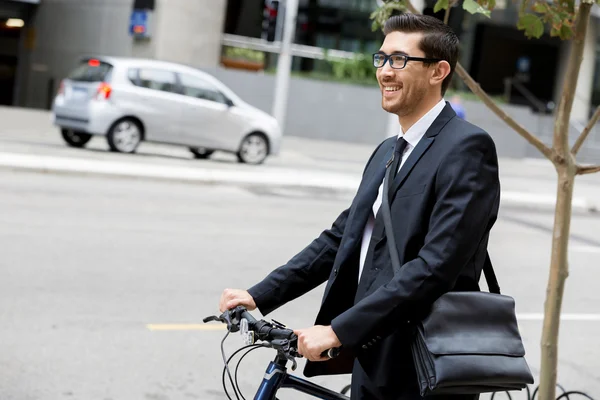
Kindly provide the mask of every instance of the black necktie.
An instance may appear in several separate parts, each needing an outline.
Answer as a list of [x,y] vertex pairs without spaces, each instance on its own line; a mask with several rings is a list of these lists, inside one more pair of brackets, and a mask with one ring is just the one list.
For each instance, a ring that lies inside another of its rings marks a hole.
[[401,163],[403,153],[408,143],[403,137],[399,137],[397,140],[394,151],[391,164],[389,168],[393,169],[391,174],[392,180],[395,178],[398,172],[400,163]]

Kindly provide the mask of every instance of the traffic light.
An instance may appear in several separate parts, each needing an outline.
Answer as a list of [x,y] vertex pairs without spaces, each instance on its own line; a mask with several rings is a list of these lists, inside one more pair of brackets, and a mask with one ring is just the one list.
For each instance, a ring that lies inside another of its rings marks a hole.
[[134,2],[133,9],[140,10],[154,10],[155,8],[155,0],[134,0]]
[[279,6],[279,0],[265,0],[265,5],[263,14],[262,33],[262,38],[272,43],[275,40],[277,27],[277,21]]

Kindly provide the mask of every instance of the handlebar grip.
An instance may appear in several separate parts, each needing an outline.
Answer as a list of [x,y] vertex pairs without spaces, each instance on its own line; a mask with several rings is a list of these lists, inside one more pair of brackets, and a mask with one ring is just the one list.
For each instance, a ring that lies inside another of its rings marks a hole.
[[257,322],[257,320],[247,311],[243,311],[240,316],[242,318],[247,320],[249,324],[253,324]]
[[266,327],[262,329],[260,333],[264,333],[268,334],[271,338],[276,339],[290,339],[295,335],[293,331],[289,329],[283,329]]
[[339,356],[341,349],[339,348],[332,348],[322,352],[321,355],[323,357],[327,357],[331,359],[335,358],[338,356]]

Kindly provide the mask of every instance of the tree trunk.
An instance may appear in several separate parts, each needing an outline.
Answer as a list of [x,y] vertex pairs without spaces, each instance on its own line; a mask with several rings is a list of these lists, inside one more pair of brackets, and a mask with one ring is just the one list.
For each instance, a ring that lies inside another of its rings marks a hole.
[[575,159],[568,145],[569,123],[582,60],[586,33],[592,4],[589,0],[582,0],[575,25],[574,35],[563,86],[563,91],[557,112],[554,129],[553,146],[554,157],[553,161],[558,174],[557,198],[552,243],[551,263],[545,303],[545,312],[541,344],[541,364],[539,394],[539,400],[551,400],[555,399],[557,376],[559,332],[561,309],[566,278],[568,277],[568,245],[570,230],[574,181],[577,170]]
[[555,217],[552,241],[551,265],[546,295],[545,312],[541,345],[541,365],[539,391],[539,400],[552,400],[556,398],[555,391],[557,378],[558,346],[561,308],[566,278],[568,277],[568,244],[569,240],[573,190],[576,170],[574,165],[563,164],[557,167],[558,175],[557,201],[555,211]]
[[[456,69],[457,73],[467,85],[485,104],[511,127],[553,162],[558,174],[558,183],[552,244],[551,263],[546,295],[544,320],[541,344],[541,366],[539,388],[539,400],[554,400],[556,391],[558,356],[558,345],[561,308],[566,278],[568,277],[568,251],[574,182],[576,174],[600,172],[600,165],[582,167],[576,164],[575,154],[587,136],[587,131],[579,138],[572,153],[568,146],[569,123],[582,59],[586,32],[591,10],[594,0],[581,0],[576,21],[574,25],[574,36],[561,97],[555,122],[552,149],[511,118],[499,107],[494,102],[469,75],[458,62]],[[408,10],[415,14],[420,14],[409,0],[404,0]],[[590,128],[600,116],[600,113],[589,123]]]

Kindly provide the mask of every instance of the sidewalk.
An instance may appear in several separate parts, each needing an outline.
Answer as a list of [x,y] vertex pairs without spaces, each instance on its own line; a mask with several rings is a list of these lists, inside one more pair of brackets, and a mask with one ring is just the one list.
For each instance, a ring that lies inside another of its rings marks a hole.
[[[14,170],[122,177],[250,186],[268,186],[328,191],[352,197],[358,187],[364,166],[376,145],[356,144],[291,137],[284,137],[281,155],[269,158],[264,165],[252,166],[237,163],[234,155],[216,152],[210,160],[194,160],[186,148],[142,143],[137,154],[116,154],[107,151],[106,141],[101,137],[94,138],[85,149],[72,149],[64,144],[56,128],[52,127],[48,112],[5,108],[0,107],[0,120],[3,124],[0,128],[0,168]],[[554,207],[556,194],[556,173],[551,163],[543,159],[512,159],[502,158],[500,162],[502,193],[501,201],[504,206],[527,207],[549,209]],[[600,210],[600,175],[577,176],[573,204],[573,209],[579,211]]]
[[[329,191],[344,195],[353,195],[360,183],[361,171],[339,172],[313,169],[289,168],[274,166],[264,166],[257,168],[241,165],[236,168],[217,168],[213,167],[170,165],[162,163],[119,161],[101,159],[15,153],[0,153],[0,167],[12,170],[26,170],[47,173],[64,173],[82,175],[95,175],[194,182],[209,184],[229,184],[245,186],[267,186]],[[528,165],[527,161],[517,162],[510,160],[502,160],[508,171],[502,181],[502,204],[515,207],[553,208],[556,197],[552,194],[553,182],[549,177],[532,178],[521,173],[525,167],[530,174],[532,169],[540,169],[539,164]],[[591,211],[598,210],[598,197],[582,196],[583,193],[590,194],[594,191],[600,194],[600,187],[596,185],[581,185],[576,185],[576,194],[573,200],[573,209],[579,211]],[[511,167],[521,176],[511,176]],[[193,164],[194,160],[187,163]]]

